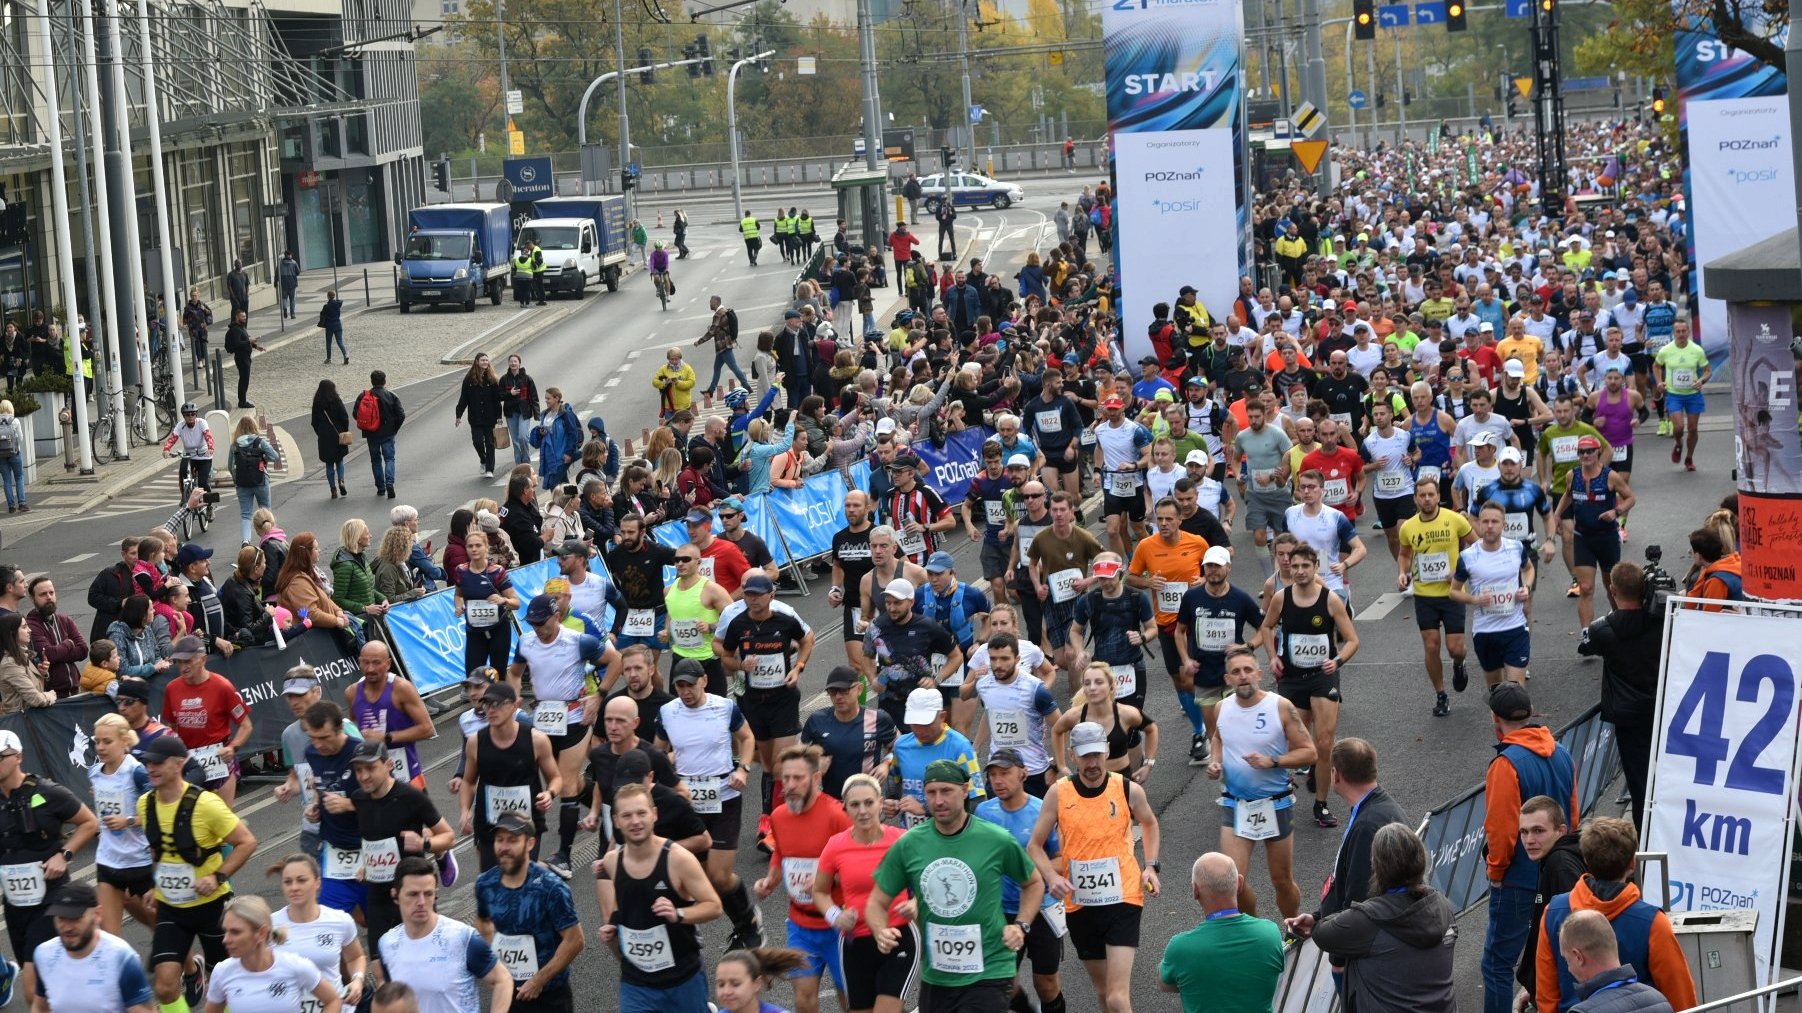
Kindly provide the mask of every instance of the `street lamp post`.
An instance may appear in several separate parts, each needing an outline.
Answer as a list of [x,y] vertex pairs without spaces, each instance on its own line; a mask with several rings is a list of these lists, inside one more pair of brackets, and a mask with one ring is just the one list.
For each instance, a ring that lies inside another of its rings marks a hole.
[[632,221],[635,202],[631,192],[625,185],[625,174],[630,164],[630,142],[625,71],[626,66],[623,36],[623,8],[621,0],[614,0],[615,47],[616,63],[620,70],[617,77],[618,123],[620,155],[618,164],[621,175],[621,192],[625,199],[627,221]]
[[729,148],[732,167],[732,187],[736,221],[744,217],[741,188],[740,158],[735,101],[736,77],[742,67],[774,55],[774,51],[770,50],[734,62],[728,73],[728,120]]

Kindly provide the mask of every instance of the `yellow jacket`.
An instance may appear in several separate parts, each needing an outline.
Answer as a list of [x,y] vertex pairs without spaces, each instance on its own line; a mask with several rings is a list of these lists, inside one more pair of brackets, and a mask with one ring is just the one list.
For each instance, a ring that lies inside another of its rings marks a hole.
[[667,364],[655,373],[652,381],[653,387],[662,392],[665,408],[672,412],[685,410],[691,407],[693,403],[692,392],[696,384],[696,375],[691,365],[684,362],[680,369],[672,370]]

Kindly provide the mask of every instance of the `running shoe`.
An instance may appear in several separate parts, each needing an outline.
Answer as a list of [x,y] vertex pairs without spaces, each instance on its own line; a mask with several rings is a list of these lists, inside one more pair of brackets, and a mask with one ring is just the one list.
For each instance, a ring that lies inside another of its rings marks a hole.
[[1448,716],[1450,712],[1449,697],[1445,692],[1441,691],[1436,694],[1436,701],[1432,711],[1433,716],[1440,717]]
[[745,925],[735,926],[726,943],[727,952],[739,949],[755,949],[764,945],[764,936],[761,915],[754,910],[752,919]]
[[1575,598],[1579,597],[1581,593],[1580,584],[1574,580],[1566,592],[1566,598]]
[[1208,735],[1199,733],[1192,736],[1192,742],[1189,757],[1189,766],[1205,766],[1211,759],[1211,748]]
[[1697,471],[1692,459],[1685,458],[1684,464],[1686,471],[1691,472]]
[[562,852],[558,852],[549,858],[544,864],[553,872],[564,880],[572,880],[573,873],[568,855]]
[[758,824],[758,850],[768,856],[774,852],[770,842],[772,834],[769,815],[765,813],[760,816]]
[[1327,802],[1317,800],[1314,804],[1313,812],[1314,820],[1319,827],[1326,828],[1333,828],[1339,826],[1339,821],[1332,813]]
[[1452,684],[1454,690],[1459,693],[1465,692],[1469,683],[1469,679],[1466,667],[1466,662],[1462,659],[1454,659]]
[[1665,418],[1660,420],[1656,432],[1658,436],[1671,436],[1673,431],[1673,426],[1670,419]]
[[454,848],[445,852],[439,860],[441,882],[444,888],[449,889],[456,883],[460,871],[454,855]]
[[1306,791],[1311,794],[1316,791],[1316,781],[1314,767],[1310,766],[1303,769],[1305,773],[1305,781]]
[[1682,459],[1682,448],[1680,443],[1674,443],[1671,452],[1671,462],[1674,464],[1680,463]]
[[13,998],[19,969],[19,965],[10,960],[0,960],[0,985],[0,1007],[9,1006]]
[[[195,971],[183,973],[183,994],[191,1009],[196,1008],[204,1002],[207,982],[207,965],[203,955],[196,952],[193,956],[195,961]],[[11,991],[9,982],[7,992]]]

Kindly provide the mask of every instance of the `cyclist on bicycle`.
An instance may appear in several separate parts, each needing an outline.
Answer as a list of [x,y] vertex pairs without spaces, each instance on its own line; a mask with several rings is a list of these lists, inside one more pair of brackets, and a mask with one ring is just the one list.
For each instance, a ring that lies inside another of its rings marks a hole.
[[161,446],[166,457],[179,445],[180,477],[185,493],[188,476],[192,472],[196,486],[210,490],[210,478],[215,452],[213,435],[206,421],[201,417],[197,404],[190,401],[181,406],[181,421],[176,424]]
[[672,278],[669,273],[670,257],[663,240],[657,240],[649,257],[649,267],[654,279],[654,284],[661,284],[668,295],[673,295],[675,291]]

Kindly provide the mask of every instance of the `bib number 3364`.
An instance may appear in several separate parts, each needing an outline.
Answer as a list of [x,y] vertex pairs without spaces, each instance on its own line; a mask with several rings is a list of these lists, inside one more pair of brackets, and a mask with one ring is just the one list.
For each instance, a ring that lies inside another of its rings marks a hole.
[[[1730,789],[1782,795],[1787,772],[1758,762],[1766,750],[1793,722],[1797,678],[1786,659],[1766,653],[1752,657],[1734,673],[1733,658],[1728,652],[1712,651],[1705,655],[1686,691],[1670,713],[1665,749],[1668,754],[1689,757],[1694,761],[1694,780],[1697,785],[1713,786],[1718,782],[1720,764],[1726,762],[1725,786]],[[1747,714],[1734,714],[1728,729],[1729,688],[1735,701]],[[1761,712],[1755,714],[1756,706],[1769,692],[1769,700]]]

